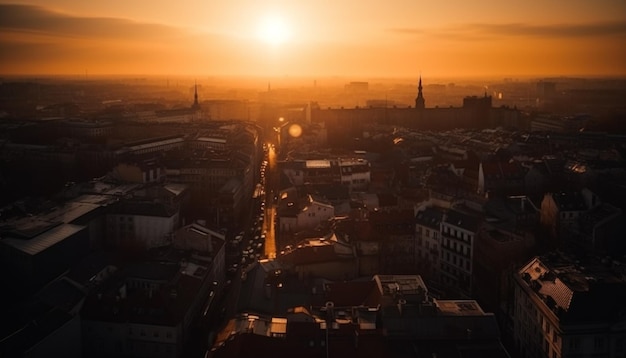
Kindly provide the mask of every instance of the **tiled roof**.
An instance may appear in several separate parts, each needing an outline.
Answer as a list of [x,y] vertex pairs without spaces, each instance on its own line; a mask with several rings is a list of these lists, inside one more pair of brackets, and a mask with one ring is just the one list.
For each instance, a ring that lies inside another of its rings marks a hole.
[[598,262],[590,261],[583,262],[561,254],[553,254],[548,256],[534,258],[519,271],[520,284],[525,284],[542,300],[547,307],[557,313],[561,320],[580,323],[585,322],[606,322],[617,318],[620,312],[624,311],[623,303],[626,299],[626,283],[620,275],[613,272],[611,268]]

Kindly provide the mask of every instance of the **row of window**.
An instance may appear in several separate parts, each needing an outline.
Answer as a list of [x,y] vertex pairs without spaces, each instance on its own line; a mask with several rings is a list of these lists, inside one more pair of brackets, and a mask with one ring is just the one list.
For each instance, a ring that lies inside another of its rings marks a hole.
[[443,225],[442,227],[444,235],[445,234],[447,234],[452,237],[460,239],[471,244],[472,238],[473,240],[473,235],[465,233],[460,230],[457,230],[453,228]]

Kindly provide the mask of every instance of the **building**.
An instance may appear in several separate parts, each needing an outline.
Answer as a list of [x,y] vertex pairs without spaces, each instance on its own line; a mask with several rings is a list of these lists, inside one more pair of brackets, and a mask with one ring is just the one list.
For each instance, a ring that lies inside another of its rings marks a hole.
[[[215,264],[209,256],[185,255],[181,257],[174,255],[167,257],[160,257],[147,261],[132,262],[124,266],[116,273],[98,286],[88,296],[81,311],[83,351],[85,356],[96,357],[117,357],[122,356],[145,357],[181,357],[186,343],[192,333],[194,322],[201,317],[216,287],[211,266]],[[223,245],[215,248],[214,253],[223,253]]]
[[277,258],[283,265],[288,272],[292,272],[301,279],[310,277],[325,278],[331,280],[344,280],[353,279],[357,276],[359,267],[355,246],[340,240],[333,234],[328,237],[316,238],[303,240],[290,250],[286,251]]
[[447,210],[441,221],[441,258],[440,283],[445,289],[465,297],[472,297],[473,287],[472,281],[473,279],[474,253],[475,241],[481,225],[481,218],[475,215],[455,209]]
[[144,250],[166,246],[171,243],[171,234],[180,226],[180,207],[160,202],[137,199],[125,199],[115,204],[106,215],[107,247],[129,250]]
[[626,285],[623,265],[616,261],[596,259],[592,257],[582,260],[557,252],[541,257],[535,257],[517,271],[514,275],[514,311],[513,315],[515,348],[521,357],[547,357],[551,358],[584,357],[626,357],[626,325]]
[[340,184],[349,188],[349,192],[356,191],[362,191],[367,189],[371,181],[371,169],[370,164],[367,160],[359,158],[339,158],[335,160],[325,159],[298,160],[290,161],[281,163],[282,170],[294,186],[300,186],[306,184]]
[[478,184],[477,191],[480,193],[488,193],[491,195],[514,195],[523,194],[525,187],[525,176],[526,172],[522,166],[516,161],[484,161],[479,164],[478,175]]
[[312,195],[308,195],[306,199],[302,202],[298,201],[292,201],[288,198],[281,198],[278,214],[279,214],[278,224],[280,232],[296,232],[308,229],[313,229],[321,225],[326,223],[335,216],[334,207],[317,199]]
[[0,263],[3,269],[3,276],[16,285],[15,294],[21,295],[34,292],[66,271],[92,248],[97,247],[104,234],[104,229],[102,218],[105,208],[101,203],[101,196],[95,199],[88,196],[82,196],[54,207],[50,207],[38,213],[34,213],[29,216],[20,216],[3,222],[0,226]]
[[441,224],[444,214],[444,210],[438,207],[432,206],[418,212],[415,216],[415,236],[417,248],[416,253],[418,260],[422,267],[423,277],[427,279],[433,279],[438,273],[440,268],[441,246]]
[[540,222],[558,242],[556,243],[562,243],[566,234],[573,232],[578,230],[579,218],[588,208],[581,192],[560,192],[558,193],[546,193],[541,203]]
[[492,108],[492,98],[486,94],[482,97],[475,96],[465,98],[462,107],[437,108],[427,108],[420,77],[417,95],[414,106],[400,107],[402,106],[382,107],[328,108],[324,109],[317,105],[311,107],[311,123],[324,123],[328,131],[328,140],[331,144],[340,146],[345,144],[345,138],[361,138],[366,126],[373,123],[395,125],[424,130],[447,130],[457,128],[485,128],[519,123],[520,111],[513,108],[504,107]]

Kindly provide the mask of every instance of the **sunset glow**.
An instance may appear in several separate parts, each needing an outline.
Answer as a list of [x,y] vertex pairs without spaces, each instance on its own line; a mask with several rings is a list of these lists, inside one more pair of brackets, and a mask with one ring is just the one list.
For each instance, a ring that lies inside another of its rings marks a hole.
[[[420,70],[432,76],[533,75],[605,75],[626,74],[626,16],[626,2],[618,0],[595,2],[584,0],[515,3],[482,1],[476,3],[457,0],[431,3],[403,0],[364,3],[356,0],[333,2],[275,0],[263,4],[247,0],[216,2],[189,0],[154,4],[136,0],[122,2],[59,0],[48,1],[16,0],[0,3],[0,44],[2,51],[0,66],[4,74],[81,74],[87,69],[94,74],[253,75],[328,76],[415,76]],[[280,56],[270,56],[264,53],[279,48]]]
[[277,15],[269,15],[262,19],[259,25],[258,31],[258,35],[261,40],[271,45],[278,45],[282,44],[286,42],[290,39],[291,35],[290,29],[284,19]]

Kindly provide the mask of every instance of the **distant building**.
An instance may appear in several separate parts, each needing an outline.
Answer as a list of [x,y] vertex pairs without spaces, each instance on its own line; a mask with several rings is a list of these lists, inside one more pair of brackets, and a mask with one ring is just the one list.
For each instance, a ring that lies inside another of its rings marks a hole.
[[574,133],[582,131],[591,119],[589,115],[580,115],[564,117],[560,117],[551,115],[540,115],[531,120],[530,129],[531,131],[565,133]]
[[330,108],[324,109],[316,106],[311,109],[311,123],[324,123],[328,131],[328,141],[333,145],[342,146],[347,138],[357,138],[362,137],[365,126],[372,123],[395,125],[424,130],[447,130],[457,128],[480,128],[495,127],[499,125],[511,125],[519,122],[520,112],[516,109],[506,107],[492,108],[492,98],[485,93],[484,97],[467,97],[464,101],[462,107],[436,108],[427,108],[420,79],[414,107],[380,107],[366,108],[362,107],[350,108]]

